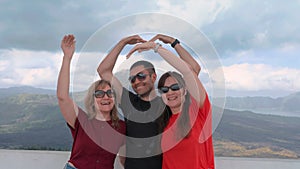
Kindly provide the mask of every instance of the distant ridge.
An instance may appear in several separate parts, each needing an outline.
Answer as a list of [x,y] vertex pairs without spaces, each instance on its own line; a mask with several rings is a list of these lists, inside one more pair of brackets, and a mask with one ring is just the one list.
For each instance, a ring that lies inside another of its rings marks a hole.
[[293,93],[283,97],[273,98],[265,96],[251,96],[243,97],[232,97],[230,96],[226,97],[226,101],[225,108],[235,110],[243,110],[241,111],[247,110],[252,111],[258,113],[268,112],[269,114],[273,114],[287,116],[295,116],[300,117],[300,92],[296,92],[294,93]]
[[1,88],[0,89],[0,98],[2,98],[14,95],[23,94],[42,94],[55,95],[56,91],[54,90],[39,88],[34,87],[30,86],[15,86],[17,87]]

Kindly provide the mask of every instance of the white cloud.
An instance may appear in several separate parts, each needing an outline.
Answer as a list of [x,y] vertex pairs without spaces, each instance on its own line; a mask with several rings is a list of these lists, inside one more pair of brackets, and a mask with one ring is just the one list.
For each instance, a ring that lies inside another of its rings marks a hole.
[[191,0],[181,1],[175,4],[173,0],[157,0],[157,4],[159,7],[161,12],[166,13],[172,14],[179,17],[183,18],[197,26],[203,26],[201,25],[212,23],[221,12],[228,9],[231,5],[231,0],[227,0],[219,1],[215,0],[207,1]]
[[62,54],[41,51],[37,51],[21,50],[14,49],[10,50],[0,50],[0,63],[1,67],[0,72],[1,87],[5,87],[23,85],[29,85],[39,87],[49,88],[53,88],[56,83],[58,68],[60,64],[62,56],[59,56]]
[[[290,91],[292,92],[300,90],[300,70],[284,67],[277,67],[265,64],[257,64],[241,63],[222,67],[222,69],[216,69],[215,72],[209,72],[203,67],[201,74],[206,74],[201,79],[205,85],[209,88],[221,82],[218,78],[218,73],[222,73],[224,72],[226,85],[226,89],[241,91],[278,90]],[[62,54],[60,53],[39,52],[14,50],[6,51],[0,51],[0,63],[1,67],[0,72],[0,77],[1,87],[7,87],[21,85],[28,85],[45,88],[55,89],[59,70],[61,65],[62,58]],[[106,54],[92,53],[85,53],[81,54],[75,53],[72,63],[71,71],[71,80],[76,80],[71,82],[71,91],[73,86],[76,91],[87,89],[91,82],[100,77],[97,74],[96,69],[102,58],[99,58],[99,55],[106,56]],[[114,72],[117,72],[123,69],[128,69],[132,63],[143,58],[152,62],[157,69],[158,73],[162,73],[168,70],[175,70],[171,66],[161,59],[153,59],[146,56],[143,57],[137,53],[135,53],[130,60],[125,60],[125,56],[121,55],[117,61]],[[240,57],[246,56],[252,51],[245,51],[245,53],[241,52]],[[151,50],[149,54],[153,58],[153,53]]]
[[225,75],[226,89],[251,91],[266,90],[270,90],[299,91],[300,89],[300,70],[298,69],[283,68],[273,67],[268,65],[262,64],[249,64],[243,63],[245,64],[237,64],[229,66],[223,67],[223,71]]

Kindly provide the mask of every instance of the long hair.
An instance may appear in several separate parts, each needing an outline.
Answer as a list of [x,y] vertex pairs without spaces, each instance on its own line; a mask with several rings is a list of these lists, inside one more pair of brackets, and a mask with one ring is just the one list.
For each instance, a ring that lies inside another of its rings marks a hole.
[[[185,97],[181,113],[180,113],[176,123],[174,123],[176,126],[177,130],[176,135],[177,139],[186,138],[189,136],[189,132],[191,128],[189,112],[190,99],[190,95],[187,91]],[[167,78],[171,77],[175,78],[178,82],[179,86],[183,88],[187,87],[183,78],[179,73],[171,71],[168,72],[164,73],[159,80],[158,84],[158,88],[163,87]],[[170,117],[172,116],[172,113],[170,107],[166,105],[166,107],[164,111],[158,120],[159,130],[161,132],[163,132],[164,128],[168,125]]]
[[[99,80],[97,81],[96,81],[89,87],[86,95],[84,101],[85,106],[87,113],[89,119],[91,119],[95,118],[96,114],[97,114],[95,106],[95,100],[94,93],[96,89],[100,86],[102,88],[103,88],[108,85],[108,86],[112,87],[111,86],[110,82],[103,80]],[[119,118],[118,118],[116,106],[114,104],[112,111],[111,109],[110,115],[112,122],[112,126],[116,128],[120,127],[119,126]]]

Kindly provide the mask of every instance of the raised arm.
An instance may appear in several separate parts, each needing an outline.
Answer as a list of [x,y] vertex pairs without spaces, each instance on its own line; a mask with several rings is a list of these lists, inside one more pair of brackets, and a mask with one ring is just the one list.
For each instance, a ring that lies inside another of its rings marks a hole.
[[148,41],[153,41],[153,42],[158,39],[166,44],[174,45],[172,47],[175,49],[181,59],[191,66],[192,70],[198,75],[199,75],[201,68],[197,61],[193,58],[187,50],[180,44],[179,40],[176,39],[172,37],[166,35],[160,34],[158,34],[155,36],[150,40]]
[[204,87],[198,77],[196,73],[192,70],[190,65],[178,57],[168,50],[164,48],[159,44],[155,43],[151,41],[148,41],[148,42],[141,44],[136,45],[128,54],[127,58],[128,57],[133,53],[136,51],[140,51],[139,52],[148,50],[153,49],[171,65],[181,73],[182,73],[184,80],[185,80],[187,89],[192,96],[196,99],[199,105],[199,107],[202,107],[205,100],[206,95],[206,91]]
[[57,96],[60,109],[63,116],[67,123],[74,128],[74,126],[78,111],[78,107],[77,106],[70,97],[69,94],[70,73],[70,68],[71,62],[75,49],[75,37],[72,35],[65,35],[61,42],[61,47],[63,51],[64,54],[61,68],[59,73],[57,87]]
[[114,77],[113,73],[112,72],[118,57],[121,52],[126,45],[128,44],[132,45],[133,44],[144,42],[147,42],[141,38],[141,37],[137,35],[132,35],[134,36],[131,36],[124,38],[118,42],[115,46],[108,54],[99,65],[97,70],[100,77],[105,80],[110,81],[116,93],[117,100],[119,103],[122,93],[122,89],[123,91],[122,85],[118,79]]

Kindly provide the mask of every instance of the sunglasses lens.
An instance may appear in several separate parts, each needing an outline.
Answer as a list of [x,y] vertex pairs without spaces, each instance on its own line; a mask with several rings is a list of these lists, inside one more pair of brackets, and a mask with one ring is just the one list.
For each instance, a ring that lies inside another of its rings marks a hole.
[[170,86],[170,88],[172,91],[176,91],[180,89],[180,86],[178,84],[174,84]]
[[105,94],[105,92],[101,90],[97,90],[97,92],[96,90],[94,94],[96,98],[103,98]]
[[136,76],[131,76],[127,79],[132,83],[134,83],[136,79]]
[[160,90],[162,93],[167,93],[169,90],[169,88],[167,87],[161,87]]
[[107,96],[111,98],[113,95],[113,94],[112,90],[107,90],[106,92]]
[[146,74],[140,73],[135,76],[140,80],[144,80],[146,78]]
[[139,73],[134,76],[130,76],[129,79],[130,82],[133,83],[135,82],[136,78],[140,80],[141,81],[145,80],[147,75],[143,73]]

